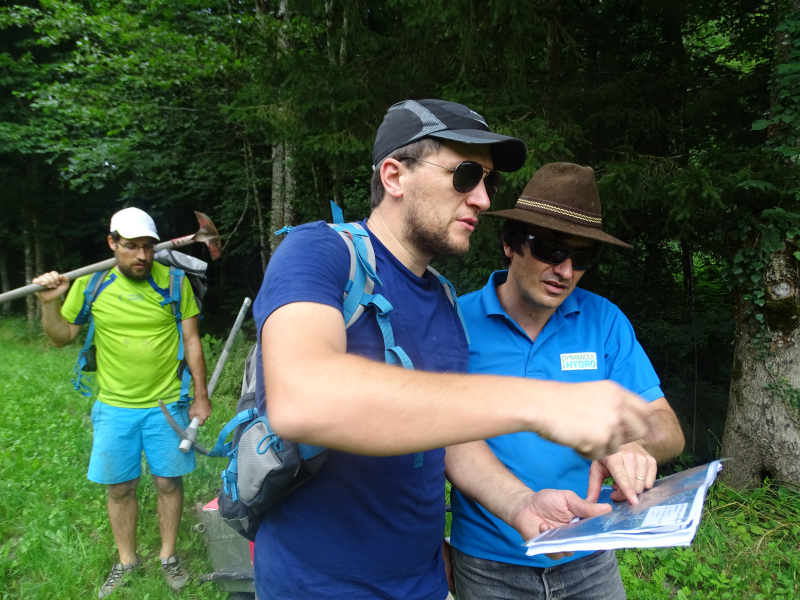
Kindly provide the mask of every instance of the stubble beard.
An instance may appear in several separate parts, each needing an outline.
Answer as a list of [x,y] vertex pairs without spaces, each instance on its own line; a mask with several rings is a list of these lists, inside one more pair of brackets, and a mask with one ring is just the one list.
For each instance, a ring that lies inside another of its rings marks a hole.
[[417,250],[426,255],[436,257],[443,257],[463,256],[469,249],[469,239],[460,244],[451,239],[449,233],[449,226],[453,222],[432,221],[430,218],[426,219],[419,202],[415,202],[410,206],[406,217],[405,230],[405,237]]

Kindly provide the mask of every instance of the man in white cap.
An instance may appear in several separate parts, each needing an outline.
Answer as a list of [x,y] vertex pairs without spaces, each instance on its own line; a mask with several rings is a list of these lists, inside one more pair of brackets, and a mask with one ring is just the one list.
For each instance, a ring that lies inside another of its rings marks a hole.
[[[194,453],[179,452],[179,439],[157,407],[161,398],[178,423],[185,428],[195,416],[202,424],[212,412],[207,395],[203,354],[198,331],[198,308],[188,278],[182,282],[180,309],[184,355],[194,383],[194,402],[189,406],[188,398],[181,396],[180,368],[176,364],[181,339],[169,302],[169,268],[154,261],[156,241],[160,240],[153,219],[139,208],[126,208],[113,215],[107,241],[117,260],[116,267],[96,279],[97,288],[87,290],[93,275],[80,277],[70,289],[66,276],[51,271],[32,281],[49,289],[37,294],[42,304],[42,325],[49,340],[56,348],[72,343],[84,323],[92,319],[96,346],[96,367],[100,392],[92,409],[93,445],[88,474],[89,480],[108,486],[108,515],[120,557],[98,594],[99,599],[109,595],[124,582],[125,575],[141,567],[142,559],[136,552],[136,530],[139,509],[136,492],[141,472],[141,454],[144,450],[157,492],[159,524],[162,544],[160,554],[164,578],[174,591],[182,589],[189,575],[176,556],[175,547],[183,505],[182,476],[195,469]],[[59,299],[69,290],[64,306]]]

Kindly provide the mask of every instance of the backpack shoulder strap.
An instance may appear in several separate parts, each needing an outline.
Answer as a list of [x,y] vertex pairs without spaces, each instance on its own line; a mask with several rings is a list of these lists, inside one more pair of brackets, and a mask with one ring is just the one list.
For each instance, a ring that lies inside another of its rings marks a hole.
[[185,278],[185,271],[170,265],[168,289],[161,288],[150,274],[147,279],[150,285],[163,299],[159,305],[164,306],[169,303],[175,320],[179,338],[177,358],[178,363],[177,376],[181,382],[180,395],[180,401],[191,401],[189,395],[191,380],[191,371],[185,359],[184,341],[181,310],[183,282]]
[[332,220],[334,224],[340,224],[338,225],[344,224],[344,220],[343,213],[342,209],[332,200],[330,200],[332,215]]
[[116,273],[112,273],[108,281],[104,281],[111,269],[97,272],[92,275],[83,293],[84,299],[83,305],[80,312],[76,318],[73,324],[82,325],[88,322],[91,316],[92,305],[102,291],[116,279]]
[[374,289],[375,283],[381,284],[376,272],[376,262],[374,250],[368,233],[364,227],[357,223],[344,223],[342,209],[332,200],[330,200],[333,222],[328,224],[332,229],[338,233],[348,249],[350,257],[350,266],[348,280],[344,292],[344,304],[343,309],[346,328],[354,324],[365,310],[365,305],[361,301],[363,296],[371,296]]
[[[334,223],[328,225],[340,234],[350,253],[350,270],[348,282],[344,291],[344,302],[343,309],[346,327],[352,326],[368,307],[374,308],[376,316],[384,341],[386,363],[393,365],[401,365],[407,369],[414,369],[413,364],[403,349],[395,343],[389,314],[394,308],[381,294],[373,294],[375,284],[383,285],[376,271],[376,261],[374,249],[368,231],[358,223]],[[332,202],[332,210],[335,220],[341,219],[341,209]]]
[[84,302],[81,310],[74,323],[78,325],[82,325],[88,322],[89,326],[84,344],[78,355],[73,371],[76,378],[71,379],[74,389],[86,398],[91,397],[91,390],[87,384],[91,381],[91,376],[84,375],[84,369],[87,365],[87,359],[92,347],[95,328],[95,324],[92,314],[92,306],[98,297],[116,278],[116,273],[112,273],[110,279],[104,281],[111,269],[94,273],[87,284],[84,294]]
[[361,301],[364,296],[371,296],[373,292],[375,283],[382,284],[376,272],[376,262],[374,250],[368,231],[358,223],[334,224],[328,224],[332,229],[338,233],[347,246],[350,256],[350,266],[348,280],[344,292],[344,304],[343,309],[346,329],[355,323],[364,311],[365,306]]
[[444,292],[451,304],[451,305],[455,307],[465,333],[467,343],[470,344],[470,339],[467,327],[462,312],[458,303],[456,291],[453,285],[448,280],[432,267],[428,265],[427,269],[439,282],[442,287]]

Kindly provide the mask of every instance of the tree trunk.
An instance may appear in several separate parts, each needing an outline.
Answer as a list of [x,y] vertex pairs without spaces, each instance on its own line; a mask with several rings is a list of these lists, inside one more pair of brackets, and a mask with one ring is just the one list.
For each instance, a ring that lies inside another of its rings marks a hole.
[[[24,257],[25,279],[26,284],[30,284],[31,280],[36,277],[35,270],[34,244],[30,218],[27,214],[25,217],[25,226],[23,231],[24,247]],[[33,328],[34,322],[36,317],[37,299],[35,295],[31,294],[26,297],[26,313],[28,328]]]
[[[285,236],[276,236],[274,232],[294,224],[295,206],[295,182],[293,157],[295,152],[292,147],[283,140],[273,145],[272,162],[272,195],[269,243],[271,252],[275,252]],[[291,18],[287,0],[281,0],[279,5],[278,18],[287,21]],[[281,47],[288,48],[290,43],[281,35],[278,41]],[[326,2],[326,13],[333,10],[332,2]],[[329,39],[329,56],[331,51]]]
[[[5,252],[0,248],[0,290],[4,293],[10,291],[10,282],[8,274],[7,257]],[[0,308],[7,317],[10,312],[11,306],[10,301],[0,305]]]
[[294,224],[295,216],[295,199],[296,189],[293,160],[294,148],[282,142],[273,146],[272,165],[272,202],[270,228],[270,250],[274,253],[284,236],[276,236],[274,232]]
[[[767,476],[800,485],[800,371],[797,367],[800,363],[800,305],[798,293],[800,269],[791,249],[785,248],[770,254],[763,281],[765,297],[764,311],[765,331],[745,314],[747,303],[742,297],[743,291],[738,290],[737,305],[738,315],[728,413],[723,438],[723,455],[735,459],[723,468],[723,479],[736,489],[758,484]],[[778,2],[775,38],[775,70],[788,60],[787,46],[794,41],[787,33],[776,30],[785,11],[795,14],[800,10],[800,0],[791,0],[786,7]],[[772,140],[780,136],[796,137],[796,133],[776,127],[768,130],[768,138]],[[773,107],[783,91],[776,86],[772,91]]]
[[686,306],[690,320],[692,324],[692,332],[694,363],[693,401],[692,420],[692,431],[691,450],[692,454],[696,454],[697,403],[698,365],[697,342],[697,337],[694,312],[695,308],[695,281],[694,258],[693,248],[690,242],[682,240],[680,244],[681,250],[682,265]]
[[275,251],[280,243],[281,237],[274,234],[274,232],[280,230],[282,227],[284,207],[285,187],[285,157],[284,144],[281,142],[273,145],[272,158],[272,193],[271,210],[270,233],[270,246],[271,252]]
[[[33,246],[34,252],[34,276],[36,276],[45,273],[43,247],[42,247],[38,215],[34,214],[33,213],[32,220]],[[35,304],[35,312],[34,319],[38,320],[41,319],[41,304],[35,296],[33,296],[36,301]]]
[[296,220],[296,182],[295,173],[296,171],[294,159],[295,155],[295,150],[293,146],[287,144],[285,147],[284,164],[284,190],[285,192],[283,202],[283,226],[290,226],[295,224]]
[[345,64],[347,53],[347,33],[348,23],[347,6],[345,5],[343,12],[342,21],[341,36],[339,52],[339,65],[341,66]]
[[549,16],[546,43],[547,43],[546,64],[549,82],[556,82],[560,76],[561,68],[562,47],[560,31],[561,25],[560,21],[563,3],[563,0],[550,0],[549,5]]
[[325,3],[326,27],[326,38],[328,59],[331,64],[336,64],[335,53],[334,31],[335,21],[335,15],[334,11],[335,7],[333,0],[326,0]]
[[723,440],[722,456],[734,459],[725,464],[722,475],[725,482],[737,489],[760,484],[765,476],[800,485],[800,419],[797,409],[790,406],[787,401],[792,390],[800,389],[800,347],[800,297],[798,293],[800,271],[791,251],[774,253],[766,269],[765,282],[766,303],[764,309],[770,355],[765,362],[759,356],[764,351],[756,346],[755,335],[761,330],[744,316],[745,303],[740,297],[729,405]]
[[265,228],[265,224],[263,212],[256,175],[255,162],[251,146],[247,135],[243,135],[248,185],[252,194],[257,216],[257,223],[259,234],[260,250],[262,265],[262,273],[265,273],[269,259],[269,249],[268,236]]

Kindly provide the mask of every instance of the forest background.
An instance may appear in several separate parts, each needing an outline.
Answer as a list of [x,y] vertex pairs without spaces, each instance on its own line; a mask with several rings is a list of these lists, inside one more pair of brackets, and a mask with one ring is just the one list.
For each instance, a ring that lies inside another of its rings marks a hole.
[[[113,211],[135,205],[152,214],[164,239],[195,231],[194,209],[208,214],[219,228],[225,245],[222,259],[212,264],[203,328],[220,336],[233,320],[243,297],[257,294],[267,262],[281,240],[271,233],[285,225],[330,217],[328,199],[338,201],[349,220],[368,216],[372,140],[388,106],[407,98],[440,98],[463,103],[485,116],[495,131],[523,138],[530,152],[525,169],[507,176],[493,208],[510,207],[534,171],[547,162],[568,161],[594,167],[604,208],[604,229],[635,246],[630,252],[608,249],[581,285],[614,301],[630,319],[684,428],[688,444],[681,465],[733,455],[727,481],[738,488],[770,478],[800,485],[800,351],[797,347],[800,213],[797,167],[800,114],[800,2],[783,0],[501,0],[478,2],[470,0],[255,0],[47,1],[23,3],[1,0],[0,15],[0,281],[4,292],[49,269],[64,271],[107,257],[104,237]],[[479,288],[501,264],[495,223],[481,221],[468,256],[436,264],[462,294]],[[35,322],[38,306],[33,298],[4,306],[2,314],[24,313]],[[208,260],[200,246],[188,251]]]

